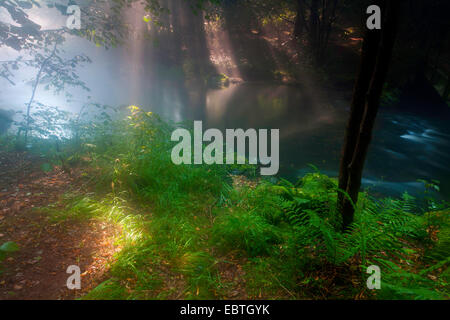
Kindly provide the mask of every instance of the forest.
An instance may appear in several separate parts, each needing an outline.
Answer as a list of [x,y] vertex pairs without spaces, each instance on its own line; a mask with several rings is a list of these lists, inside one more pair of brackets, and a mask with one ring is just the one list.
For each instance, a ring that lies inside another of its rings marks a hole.
[[448,300],[450,296],[450,58],[450,1],[444,0],[0,0],[0,300]]

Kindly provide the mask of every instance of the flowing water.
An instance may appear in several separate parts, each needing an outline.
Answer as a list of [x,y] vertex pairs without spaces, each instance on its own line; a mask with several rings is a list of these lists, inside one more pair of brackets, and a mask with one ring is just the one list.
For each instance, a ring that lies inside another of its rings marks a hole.
[[[190,117],[188,112],[186,116],[192,119],[204,119],[208,126],[222,128],[280,128],[280,175],[294,179],[312,170],[307,164],[313,164],[323,172],[331,176],[337,176],[345,126],[348,116],[348,102],[337,99],[315,99],[302,92],[302,88],[281,85],[261,84],[242,84],[228,89],[207,91],[205,108],[197,112],[196,117]],[[383,107],[378,117],[364,172],[363,186],[375,193],[397,196],[406,191],[411,194],[419,196],[424,193],[424,185],[418,179],[441,181],[442,195],[448,200],[450,193],[449,185],[450,177],[450,130],[448,118],[428,118]]]

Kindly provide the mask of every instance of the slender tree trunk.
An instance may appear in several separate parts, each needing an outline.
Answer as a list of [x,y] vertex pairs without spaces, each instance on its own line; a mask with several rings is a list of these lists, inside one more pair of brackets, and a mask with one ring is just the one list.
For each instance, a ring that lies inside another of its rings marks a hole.
[[75,122],[75,139],[74,139],[76,144],[79,145],[80,143],[80,124],[81,118],[83,115],[83,113],[87,105],[85,103],[80,110],[80,111]]
[[319,24],[317,38],[317,49],[316,47],[317,53],[317,55],[320,59],[320,53],[325,32],[324,31],[326,26],[328,14],[328,0],[322,0],[321,11],[321,15],[319,15]]
[[35,84],[34,84],[31,97],[27,106],[26,126],[25,131],[25,146],[27,145],[28,139],[29,129],[31,122],[31,115],[30,117],[31,106],[34,99],[37,88],[39,84],[42,72],[49,61],[54,55],[56,52],[57,44],[55,41],[55,45],[51,55],[46,58],[41,65],[37,75]]
[[324,57],[332,27],[335,19],[336,11],[338,0],[312,0],[311,3],[310,9],[309,28],[310,44],[315,58],[320,62]]
[[318,11],[319,7],[319,0],[311,0],[309,23],[310,27],[309,28],[310,41],[312,49],[315,51],[317,47],[317,43],[319,30],[319,15]]
[[298,38],[299,37],[302,35],[304,26],[304,15],[303,0],[297,0],[297,12],[295,21],[294,32],[294,36]]
[[[361,184],[362,173],[367,153],[370,143],[373,129],[379,107],[380,100],[389,67],[395,41],[400,7],[400,1],[396,0],[387,0],[385,19],[382,29],[381,41],[379,41],[379,48],[374,51],[377,52],[375,67],[372,68],[372,73],[368,90],[359,93],[355,88],[354,96],[354,100],[360,108],[361,103],[360,99],[364,96],[365,102],[363,115],[359,125],[356,121],[360,116],[361,109],[353,110],[355,114],[351,115],[346,135],[346,139],[343,160],[342,158],[339,186],[344,188],[350,199],[341,196],[338,207],[341,211],[343,219],[343,228],[346,229],[353,222],[354,210],[352,203],[356,204],[358,199],[358,195]],[[362,90],[367,83],[367,78],[361,79],[358,77],[357,85],[360,83]],[[359,129],[355,145],[354,125]],[[349,164],[344,163],[344,158],[347,162],[351,153],[351,160]],[[367,41],[369,42],[370,35],[368,32]],[[366,68],[362,64],[361,69]],[[355,148],[351,148],[353,144]]]
[[320,58],[321,60],[324,56],[328,45],[329,39],[331,33],[332,27],[335,21],[336,17],[336,12],[338,0],[333,0],[333,3],[330,15],[327,20],[327,22],[324,33],[325,33],[323,37],[323,42],[321,46]]

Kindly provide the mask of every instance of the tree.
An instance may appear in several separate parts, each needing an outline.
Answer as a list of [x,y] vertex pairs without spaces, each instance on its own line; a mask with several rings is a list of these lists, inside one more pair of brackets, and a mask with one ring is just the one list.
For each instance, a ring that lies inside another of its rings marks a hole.
[[313,48],[317,46],[318,35],[319,31],[319,0],[311,0],[310,10],[309,23],[309,34],[310,42]]
[[338,1],[336,0],[325,0],[321,1],[317,0],[311,0],[309,23],[309,36],[310,42],[314,55],[319,61],[323,59],[328,43],[332,27],[336,19],[336,12]]
[[[19,132],[25,132],[24,137],[24,145],[27,145],[31,125],[33,121],[31,110],[35,102],[35,97],[37,89],[40,84],[46,84],[45,89],[54,89],[57,93],[66,89],[66,86],[74,86],[89,90],[76,73],[77,67],[82,63],[91,62],[89,58],[83,54],[75,56],[69,59],[63,58],[64,51],[60,48],[65,40],[65,35],[72,32],[65,27],[55,30],[41,30],[41,26],[31,20],[24,10],[32,8],[34,4],[40,6],[32,1],[7,1],[0,3],[0,7],[5,8],[16,25],[0,22],[0,38],[2,45],[7,46],[17,51],[19,55],[16,59],[8,61],[1,61],[0,77],[2,77],[12,85],[16,85],[13,81],[14,71],[19,70],[20,66],[32,67],[38,70],[35,78],[32,82],[32,90],[30,98],[26,106],[26,112],[25,121],[19,124]],[[30,58],[24,59],[24,55]],[[61,12],[65,12],[61,7]]]
[[339,176],[339,185],[340,193],[337,206],[343,216],[343,228],[347,229],[353,221],[355,207],[357,202],[365,160],[370,143],[374,124],[376,119],[383,87],[387,75],[395,41],[400,7],[400,0],[385,0],[386,5],[381,5],[383,16],[382,30],[367,30],[363,42],[361,62],[354,90],[349,120],[347,125]]
[[296,16],[294,24],[294,35],[295,37],[299,37],[302,35],[303,31],[306,26],[304,4],[304,0],[297,0],[297,7]]
[[83,81],[81,81],[76,73],[77,66],[81,63],[89,63],[92,61],[85,55],[78,55],[70,59],[63,59],[59,54],[60,52],[57,47],[59,42],[56,38],[53,45],[53,49],[46,58],[41,55],[36,56],[33,65],[39,69],[34,82],[30,99],[27,105],[26,124],[24,129],[25,133],[25,138],[24,143],[27,145],[30,128],[30,124],[32,119],[30,112],[34,101],[37,88],[41,83],[45,83],[48,91],[51,87],[57,92],[63,91],[67,85],[76,87],[80,87],[85,90],[89,91],[89,89]]
[[1,109],[0,110],[0,135],[4,134],[8,129],[10,125],[13,121],[12,119],[13,113],[12,111],[8,111]]

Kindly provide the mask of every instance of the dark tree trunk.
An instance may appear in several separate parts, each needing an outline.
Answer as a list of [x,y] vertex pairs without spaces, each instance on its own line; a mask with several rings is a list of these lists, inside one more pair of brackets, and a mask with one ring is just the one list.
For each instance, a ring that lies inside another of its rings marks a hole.
[[[369,145],[371,140],[373,128],[378,111],[380,99],[390,63],[395,40],[400,6],[400,0],[387,0],[385,17],[380,41],[377,32],[368,31],[365,37],[361,65],[354,93],[350,118],[347,128],[346,137],[340,171],[339,188],[345,191],[348,196],[339,195],[338,207],[342,214],[344,231],[353,222],[354,210],[352,203],[356,205],[361,184],[362,173]],[[374,62],[374,54],[377,58]]]
[[[343,212],[342,207],[345,195],[341,192],[347,192],[348,174],[348,168],[353,157],[354,150],[356,146],[359,131],[364,112],[365,102],[366,96],[375,67],[381,35],[381,30],[369,30],[367,29],[363,40],[360,65],[353,92],[349,119],[346,128],[339,173],[339,189],[341,190],[338,195],[338,209]],[[380,1],[376,4],[380,6]]]
[[[364,107],[366,96],[375,65],[380,38],[380,31],[376,30],[367,30],[363,41],[361,61],[357,78],[353,93],[353,96],[351,104],[350,116],[347,125],[345,135],[339,174],[339,189],[346,192],[348,180],[348,168],[353,157],[354,150],[356,146],[359,131],[364,112]],[[345,195],[339,191],[338,198],[338,208],[344,213],[342,206]]]
[[336,15],[336,11],[338,0],[312,0],[310,5],[309,28],[309,33],[310,45],[314,56],[319,62],[323,60],[328,43],[332,28]]
[[309,23],[310,27],[309,26],[309,31],[311,46],[314,50],[317,48],[317,44],[319,31],[319,0],[311,0]]
[[304,13],[303,0],[297,0],[297,10],[295,22],[294,31],[294,35],[295,37],[299,37],[302,35],[304,27],[305,20],[304,19]]
[[333,3],[331,11],[329,16],[327,19],[327,23],[324,29],[323,41],[321,46],[320,59],[322,59],[325,54],[328,45],[329,39],[332,29],[332,27],[335,21],[336,17],[336,12],[338,0],[333,0]]

